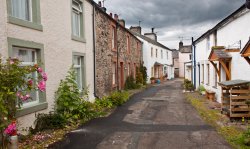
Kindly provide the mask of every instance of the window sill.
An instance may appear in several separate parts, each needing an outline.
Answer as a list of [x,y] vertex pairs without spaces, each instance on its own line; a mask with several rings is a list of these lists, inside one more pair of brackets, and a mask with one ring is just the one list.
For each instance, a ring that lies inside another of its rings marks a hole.
[[33,113],[43,110],[48,108],[48,103],[46,102],[42,103],[39,103],[29,107],[21,108],[23,109],[18,109],[17,112],[16,116],[17,118],[20,117]]
[[8,16],[8,22],[12,24],[18,25],[20,26],[29,28],[34,29],[39,31],[43,31],[43,26],[40,24],[38,24],[36,23],[23,20],[10,16]]
[[217,86],[211,86],[215,89],[217,89]]
[[71,35],[72,40],[84,43],[86,43],[86,39],[82,37],[78,37],[74,35]]

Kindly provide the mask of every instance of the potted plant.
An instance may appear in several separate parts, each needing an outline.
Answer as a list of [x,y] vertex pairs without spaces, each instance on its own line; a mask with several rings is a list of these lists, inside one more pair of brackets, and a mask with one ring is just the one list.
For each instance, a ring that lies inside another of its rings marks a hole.
[[155,78],[153,77],[150,78],[151,84],[154,84],[155,82]]
[[17,134],[16,121],[13,121],[12,123],[8,125],[8,127],[4,130],[4,134],[8,141],[9,141],[8,145],[8,149],[18,149],[18,139]]
[[204,86],[202,84],[199,88],[199,91],[201,95],[205,95],[206,94],[206,90]]

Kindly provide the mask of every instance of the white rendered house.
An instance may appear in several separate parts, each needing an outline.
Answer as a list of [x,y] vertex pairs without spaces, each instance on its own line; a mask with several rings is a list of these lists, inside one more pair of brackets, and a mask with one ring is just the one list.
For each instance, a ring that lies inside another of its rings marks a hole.
[[139,26],[137,27],[131,27],[130,29],[143,43],[142,53],[144,66],[147,68],[148,82],[149,84],[151,76],[152,77],[157,78],[161,78],[167,75],[167,79],[173,79],[174,77],[174,70],[173,61],[172,50],[158,42],[157,37],[152,28],[152,33],[145,33],[143,36],[141,33],[141,27]]
[[[94,99],[94,70],[93,65],[94,61],[93,48],[93,29],[92,18],[93,6],[86,0],[33,0],[32,1],[26,0],[0,0],[0,54],[4,57],[22,57],[24,61],[30,64],[36,63],[40,59],[44,69],[48,76],[45,93],[38,93],[38,96],[29,101],[22,106],[22,109],[17,112],[18,122],[21,127],[30,127],[33,123],[35,119],[35,113],[47,113],[53,110],[54,106],[55,92],[58,88],[61,79],[64,79],[68,71],[72,65],[77,72],[77,82],[80,90],[88,87],[90,99]],[[30,58],[30,53],[34,53]]]
[[195,54],[195,58],[193,61],[195,66],[193,71],[196,72],[193,76],[193,82],[197,88],[202,85],[207,89],[215,92],[217,101],[221,103],[221,88],[218,84],[218,82],[229,80],[238,80],[236,79],[245,80],[250,80],[250,72],[249,55],[245,54],[245,59],[243,53],[247,51],[247,43],[249,43],[250,31],[249,22],[250,24],[250,10],[244,5],[220,22],[214,27],[205,33],[194,42],[193,51]]
[[186,45],[184,46],[182,41],[180,42],[179,43],[179,77],[187,79],[191,81],[192,75],[192,46],[190,45]]

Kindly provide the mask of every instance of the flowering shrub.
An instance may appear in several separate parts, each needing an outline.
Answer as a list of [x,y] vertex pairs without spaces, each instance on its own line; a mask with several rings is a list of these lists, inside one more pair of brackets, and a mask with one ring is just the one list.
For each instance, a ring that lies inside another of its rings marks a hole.
[[[21,107],[21,105],[25,102],[30,99],[32,99],[31,94],[32,90],[39,90],[43,92],[45,91],[46,87],[47,76],[43,69],[36,64],[33,66],[21,66],[21,61],[20,61],[16,58],[9,58],[5,60],[4,61],[0,55],[0,112],[0,132],[2,132],[2,134],[4,129],[5,129],[4,133],[10,133],[11,128],[14,129],[15,124],[11,123],[12,120],[15,120],[16,110]],[[31,73],[35,73],[38,74],[36,78],[32,77]],[[5,128],[8,126],[7,130]],[[7,125],[10,124],[9,126]]]
[[16,122],[14,121],[9,125],[8,126],[4,131],[5,134],[9,136],[13,136],[17,135],[17,133]]

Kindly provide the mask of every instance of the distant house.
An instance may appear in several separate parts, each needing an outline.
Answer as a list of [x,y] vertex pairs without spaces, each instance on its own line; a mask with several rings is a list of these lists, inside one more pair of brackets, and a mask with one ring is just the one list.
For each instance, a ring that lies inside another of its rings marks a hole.
[[101,6],[101,3],[97,4],[92,1],[94,7],[95,17],[95,50],[95,64],[96,68],[95,77],[95,83],[96,89],[95,89],[97,97],[101,97],[109,94],[113,91],[120,90],[124,89],[126,79],[130,76],[136,78],[136,71],[141,65],[142,42],[133,34],[125,27],[125,20],[119,19],[117,14],[107,14],[105,8]]
[[175,49],[173,49],[173,54],[172,52],[173,57],[173,61],[174,71],[174,77],[177,78],[179,77],[179,51]]
[[172,50],[157,41],[157,36],[153,29],[151,33],[146,33],[142,35],[140,26],[136,26],[138,27],[131,27],[130,29],[134,35],[138,37],[143,43],[142,53],[143,59],[143,63],[144,65],[147,69],[148,80],[146,81],[150,82],[150,78],[152,77],[157,78],[162,78],[167,75],[167,79],[171,79],[174,78],[174,72],[173,63]]
[[241,80],[250,80],[250,71],[249,58],[250,54],[249,49],[249,44],[250,29],[249,25],[250,21],[250,10],[244,5],[237,10],[231,14],[201,36],[196,40],[194,42],[194,49],[196,54],[195,61],[197,62],[192,64],[196,66],[196,74],[193,78],[193,83],[195,83],[197,88],[202,84],[208,90],[214,91],[216,94],[217,101],[221,103],[221,98],[222,94],[220,85],[219,87],[217,82],[240,79]]
[[191,80],[192,74],[192,46],[190,45],[186,45],[184,46],[182,41],[180,42],[179,43],[179,77],[185,78],[186,79]]

